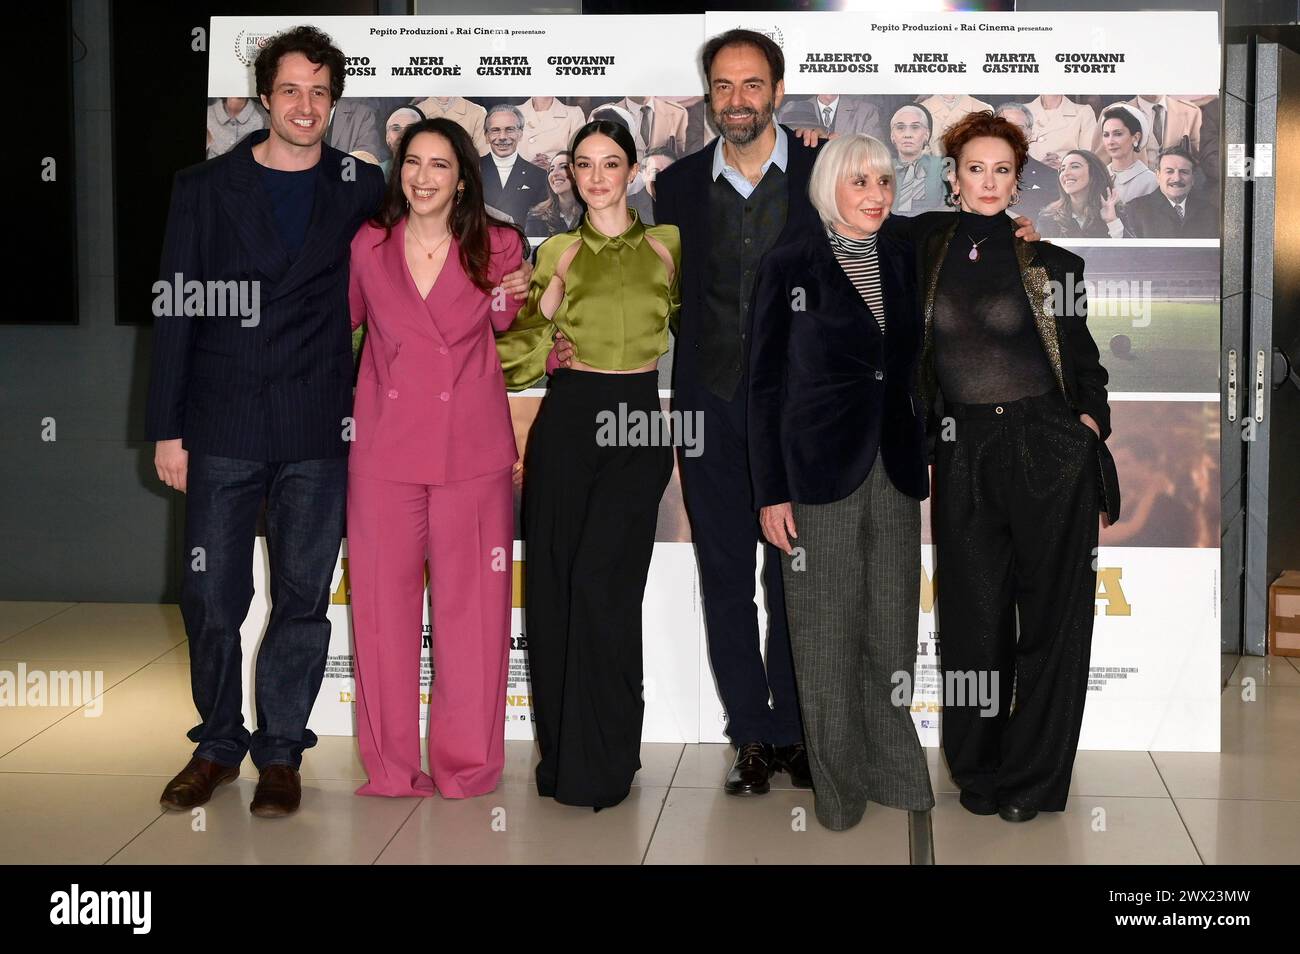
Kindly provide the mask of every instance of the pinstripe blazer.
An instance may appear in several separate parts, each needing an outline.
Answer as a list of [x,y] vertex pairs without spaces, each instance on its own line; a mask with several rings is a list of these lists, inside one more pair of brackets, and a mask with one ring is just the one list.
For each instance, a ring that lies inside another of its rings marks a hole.
[[[259,461],[287,461],[347,456],[344,419],[352,413],[352,367],[348,294],[349,246],[359,226],[379,205],[385,183],[377,167],[348,157],[324,143],[309,226],[299,255],[290,261],[276,227],[269,197],[261,184],[252,146],[268,137],[266,129],[249,135],[225,155],[180,171],[175,177],[155,298],[152,367],[146,415],[146,440],[181,439],[187,451]],[[197,289],[207,304],[204,309],[176,308]],[[235,308],[228,290],[238,287],[243,294],[243,307]],[[178,274],[182,283],[205,283],[175,294]]]

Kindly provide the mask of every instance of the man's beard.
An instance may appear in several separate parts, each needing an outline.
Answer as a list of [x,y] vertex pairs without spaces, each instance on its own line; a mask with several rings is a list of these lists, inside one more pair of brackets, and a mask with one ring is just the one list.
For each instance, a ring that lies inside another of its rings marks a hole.
[[709,113],[714,129],[732,145],[746,145],[755,140],[771,122],[774,109],[774,101],[769,101],[760,112],[747,108],[749,121],[742,120],[737,124],[725,124],[724,119],[725,111]]

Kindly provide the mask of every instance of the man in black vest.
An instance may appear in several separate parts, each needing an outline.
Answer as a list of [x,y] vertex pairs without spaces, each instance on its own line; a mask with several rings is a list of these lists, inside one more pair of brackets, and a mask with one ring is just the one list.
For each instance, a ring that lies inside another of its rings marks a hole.
[[1206,199],[1198,181],[1196,163],[1189,151],[1182,145],[1173,145],[1162,150],[1158,157],[1156,173],[1159,189],[1126,204],[1121,216],[1128,227],[1138,238],[1214,238],[1220,236],[1220,224],[1216,204]]
[[[730,795],[767,793],[771,774],[783,769],[803,788],[811,785],[794,682],[778,552],[763,540],[755,508],[748,465],[746,412],[749,303],[760,259],[786,233],[818,227],[818,218],[806,195],[815,152],[771,119],[783,96],[783,54],[769,38],[751,31],[734,30],[708,41],[702,54],[711,116],[720,135],[716,142],[668,167],[656,180],[655,221],[679,226],[682,244],[682,309],[674,359],[674,409],[697,414],[704,430],[703,454],[680,457],[684,496],[699,561],[710,659],[728,721],[726,732],[738,751],[724,787]],[[759,543],[764,545],[763,581],[768,615],[767,657],[765,666],[754,602],[755,558]]]

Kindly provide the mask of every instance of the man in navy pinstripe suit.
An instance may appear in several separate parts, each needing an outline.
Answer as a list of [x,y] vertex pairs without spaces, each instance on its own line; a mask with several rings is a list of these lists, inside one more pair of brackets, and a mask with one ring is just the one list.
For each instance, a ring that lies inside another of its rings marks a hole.
[[[157,442],[155,468],[168,486],[186,492],[185,570],[180,602],[190,646],[193,696],[202,722],[187,734],[197,745],[192,760],[163,790],[162,807],[182,811],[206,802],[217,785],[236,778],[248,752],[261,773],[250,811],[265,818],[291,814],[300,804],[300,755],[317,741],[306,723],[322,680],[329,640],[329,586],[343,531],[352,375],[348,293],[349,242],[362,222],[378,208],[385,186],[379,168],[346,156],[322,142],[344,83],[345,61],[326,34],[301,26],[277,37],[260,53],[255,68],[258,93],[270,116],[270,129],[252,134],[223,156],[182,171],[175,178],[162,258],[160,300],[172,284],[176,303],[206,289],[206,307],[162,308],[155,325],[146,437]],[[252,558],[257,516],[265,498],[272,612],[256,661],[256,729],[250,736],[242,717],[240,630],[252,597]],[[238,288],[237,307],[225,307],[211,289]]]

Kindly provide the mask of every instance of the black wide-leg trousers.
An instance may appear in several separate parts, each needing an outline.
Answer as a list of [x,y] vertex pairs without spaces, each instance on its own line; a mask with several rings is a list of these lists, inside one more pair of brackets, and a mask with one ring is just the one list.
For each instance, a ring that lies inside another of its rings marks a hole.
[[539,793],[566,804],[606,807],[624,800],[638,768],[643,715],[642,602],[655,539],[659,503],[672,472],[672,448],[664,438],[656,373],[610,374],[562,369],[554,374],[531,432],[526,458],[523,513],[525,617],[535,723],[541,758],[535,772]]
[[941,726],[943,748],[954,782],[963,790],[998,803],[1058,812],[1065,808],[1086,698],[1095,600],[1099,470],[1096,435],[1071,412],[1059,392],[996,405],[945,405],[952,420],[937,444],[932,518],[944,702]]

